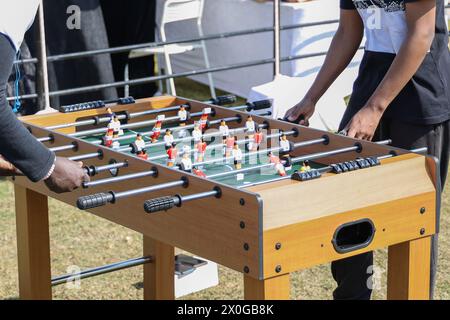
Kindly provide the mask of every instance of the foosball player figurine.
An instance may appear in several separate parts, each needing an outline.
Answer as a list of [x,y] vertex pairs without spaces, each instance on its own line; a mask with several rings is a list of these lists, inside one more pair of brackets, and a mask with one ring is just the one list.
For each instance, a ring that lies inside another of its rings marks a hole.
[[172,134],[171,130],[167,129],[169,130],[166,130],[165,137],[164,135],[165,149],[166,151],[171,147],[174,141],[174,138]]
[[235,142],[234,147],[232,151],[232,155],[234,159],[234,165],[236,170],[240,170],[242,167],[243,154],[237,142]]
[[205,159],[204,158],[206,152],[207,144],[204,140],[203,137],[200,142],[198,142],[195,146],[195,155],[194,157],[196,162],[201,162]]
[[137,152],[137,157],[138,157],[144,160],[148,160],[148,155],[146,150],[145,149],[141,149],[143,150]]
[[305,160],[300,168],[300,171],[301,173],[311,171],[311,166],[310,168],[309,161],[307,160]]
[[114,132],[113,129],[108,129],[106,134],[103,139],[103,145],[106,147],[112,147],[113,140],[113,136]]
[[280,157],[281,161],[287,170],[293,169],[292,168],[292,163],[290,153],[293,149],[293,147],[292,142],[290,142],[285,134],[283,134],[280,139],[280,146],[281,150],[280,151]]
[[167,151],[168,158],[167,163],[167,164],[169,167],[173,167],[174,166],[178,155],[178,151],[176,147],[176,143],[174,142]]
[[107,115],[110,119],[111,122],[116,115],[109,106],[106,110]]
[[226,142],[227,137],[229,136],[230,132],[228,125],[227,125],[225,120],[222,120],[219,127],[219,130],[222,136],[223,144],[227,143]]
[[226,158],[230,157],[234,147],[236,140],[236,138],[230,135],[229,135],[226,140],[225,145],[225,156]]
[[206,108],[204,109],[203,110],[201,118],[200,116],[199,124],[200,128],[204,133],[208,126],[208,118],[211,113],[211,108]]
[[278,175],[282,176],[286,176],[286,171],[284,166],[281,162],[280,158],[271,152],[268,153],[269,161],[270,163],[274,165],[275,170],[276,170]]
[[189,173],[192,172],[192,165],[191,154],[190,150],[184,149],[185,150],[183,154],[182,158],[180,162],[180,166],[182,171],[189,172]]
[[158,121],[156,123],[152,130],[152,134],[151,139],[152,143],[156,143],[159,138],[161,133],[162,124],[165,118],[165,115],[159,115],[156,120]]
[[195,144],[201,141],[203,134],[201,129],[199,123],[195,123],[194,128],[192,132],[192,137],[194,141],[194,145]]
[[202,170],[197,167],[194,167],[192,171],[193,173],[194,174],[202,178],[207,178],[207,176]]
[[246,131],[248,135],[249,138],[253,138],[254,133],[255,135],[256,129],[256,125],[251,115],[249,115],[246,122]]
[[264,135],[261,128],[258,128],[257,131],[254,136],[252,146],[253,147],[249,150],[252,151],[258,151],[261,144],[264,138]]
[[123,134],[123,131],[121,129],[121,123],[118,118],[117,115],[114,115],[112,119],[107,126],[108,130],[113,130],[113,136],[117,137],[122,134]]
[[141,134],[137,134],[135,142],[132,145],[133,151],[139,156],[140,153],[143,153],[141,152],[146,150],[145,149],[146,144]]
[[[179,126],[181,127],[185,127],[187,122],[188,121],[190,117],[189,113],[186,109],[184,105],[182,105],[179,110],[178,112],[179,122]],[[182,138],[186,137],[187,133],[188,132],[184,129],[181,129],[178,133],[178,137],[181,138]]]

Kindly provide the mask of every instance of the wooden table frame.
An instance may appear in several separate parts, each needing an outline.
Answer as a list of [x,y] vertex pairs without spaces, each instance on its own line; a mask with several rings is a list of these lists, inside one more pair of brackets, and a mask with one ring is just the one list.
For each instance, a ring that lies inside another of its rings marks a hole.
[[[362,142],[364,149],[363,156],[379,155],[389,149],[394,151],[400,156],[383,161],[382,166],[348,173],[340,176],[328,175],[307,185],[291,181],[263,185],[241,190],[223,186],[224,200],[230,204],[228,208],[217,207],[214,198],[186,206],[183,215],[169,214],[149,218],[136,207],[129,208],[137,215],[124,216],[120,204],[92,210],[90,212],[131,229],[144,235],[143,256],[152,256],[152,262],[144,266],[144,299],[174,299],[174,248],[179,247],[244,273],[245,299],[288,299],[290,290],[289,281],[291,272],[388,246],[388,299],[429,299],[431,237],[437,230],[436,199],[437,189],[435,175],[436,164],[433,159],[408,153],[403,150]],[[84,191],[80,190],[71,194],[57,195],[47,190],[43,184],[34,184],[23,178],[16,178],[15,187],[20,298],[25,299],[52,299],[51,280],[48,211],[47,196],[72,204]],[[368,205],[357,203],[365,199],[356,199],[353,207],[347,203],[329,207],[330,211],[338,214],[326,214],[318,205],[308,204],[306,217],[291,214],[292,203],[276,208],[272,193],[306,192],[311,188],[325,188],[324,193],[331,197],[340,195],[339,184],[354,185],[369,175],[375,177],[365,187],[370,190],[383,181],[398,181],[399,188],[386,188],[387,195],[368,195]],[[375,238],[367,247],[343,254],[336,253],[329,241],[337,227],[348,221],[354,221],[366,217],[372,218],[377,228]],[[40,127],[74,121],[79,118],[100,114],[103,110],[90,110],[74,114],[27,117],[23,119],[36,136],[44,136],[48,131]],[[114,111],[141,110],[179,104],[188,100],[172,97],[139,100],[136,105],[113,107]],[[151,169],[154,164],[104,148],[105,158],[128,158],[132,170],[141,171]],[[199,192],[218,184],[189,175],[191,192]],[[178,179],[181,173],[161,166],[157,183]],[[299,127],[302,131],[295,141],[313,139],[324,135],[321,131]],[[255,116],[255,120],[286,131],[292,129],[292,125]],[[245,113],[214,107],[217,117],[228,117],[238,114],[244,117]],[[56,133],[52,146],[66,145],[75,139]],[[336,147],[348,145],[349,138],[330,135],[332,145]],[[79,153],[89,153],[100,148],[79,140]],[[184,215],[197,224],[196,234],[189,234]],[[342,155],[323,159],[325,164],[346,160]],[[210,231],[201,230],[212,222],[218,233],[213,239]],[[305,153],[326,150],[326,146],[304,148]],[[206,104],[190,101],[195,112],[201,110]],[[167,235],[165,225],[170,225],[179,232]],[[215,206],[214,221],[205,211]],[[114,186],[119,192],[129,187],[124,183]],[[104,164],[104,159],[95,159],[92,164]],[[135,187],[147,185],[147,180],[142,180]],[[66,151],[62,156],[70,156],[72,151]],[[59,133],[70,133],[70,129],[64,129]],[[403,188],[408,183],[413,184],[412,188]],[[247,250],[242,250],[242,244],[246,244]],[[142,202],[144,196],[134,201]],[[390,177],[397,170],[399,175]],[[155,193],[155,197],[166,194]],[[234,254],[224,254],[225,250]],[[95,188],[88,193],[95,193]]]

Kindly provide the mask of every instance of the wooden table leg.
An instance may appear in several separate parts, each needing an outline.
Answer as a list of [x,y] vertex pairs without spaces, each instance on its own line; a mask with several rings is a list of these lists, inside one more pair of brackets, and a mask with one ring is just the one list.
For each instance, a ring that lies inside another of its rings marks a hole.
[[290,274],[285,274],[276,277],[263,280],[258,280],[245,275],[244,276],[244,298],[247,300],[289,300],[290,296]]
[[388,250],[388,285],[387,298],[394,300],[429,300],[430,285],[430,268],[431,246],[431,237],[426,237],[395,245],[390,246]]
[[19,293],[21,299],[32,300],[48,300],[52,299],[49,233],[48,206],[48,200],[46,196],[15,184],[16,227],[17,233],[18,261],[19,283]]
[[153,260],[152,262],[144,265],[144,300],[173,300],[175,297],[174,270],[175,266],[175,256],[174,247],[144,236],[144,256],[152,256]]

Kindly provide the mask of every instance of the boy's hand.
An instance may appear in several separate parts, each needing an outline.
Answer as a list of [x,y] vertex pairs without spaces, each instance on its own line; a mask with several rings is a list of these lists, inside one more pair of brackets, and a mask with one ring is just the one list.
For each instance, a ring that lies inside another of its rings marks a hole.
[[371,141],[382,117],[383,113],[381,110],[370,106],[366,106],[357,113],[347,125],[344,130],[347,134],[348,137],[354,138],[358,139]]
[[16,168],[15,168],[13,164],[12,164],[8,161],[2,156],[0,154],[0,176],[4,176],[3,177],[7,176],[22,175],[22,173]]
[[49,178],[45,180],[45,183],[50,190],[56,193],[70,192],[80,187],[83,182],[87,182],[91,179],[89,177],[83,168],[83,164],[81,162],[77,162],[71,161],[65,158],[57,157],[55,163],[55,168],[53,172]]
[[311,118],[315,111],[316,104],[311,100],[305,97],[302,101],[292,108],[287,111],[284,118],[288,120],[290,122],[297,123],[301,125],[307,126],[309,125],[309,121],[307,121]]

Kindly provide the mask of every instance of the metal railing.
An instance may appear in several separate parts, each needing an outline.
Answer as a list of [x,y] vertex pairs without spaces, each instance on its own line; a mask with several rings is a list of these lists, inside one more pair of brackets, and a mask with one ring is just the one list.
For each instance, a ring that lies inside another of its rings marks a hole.
[[[104,84],[100,84],[48,92],[39,89],[37,93],[24,95],[16,97],[9,97],[7,101],[11,101],[17,98],[22,100],[33,99],[39,99],[39,101],[47,101],[51,97],[63,96],[67,95],[91,92],[128,85],[132,86],[174,78],[188,77],[203,74],[212,73],[269,64],[274,64],[274,74],[278,73],[280,63],[300,59],[324,55],[327,52],[293,56],[279,57],[279,35],[274,37],[274,57],[265,59],[203,69],[169,75],[161,75]],[[329,20],[310,23],[302,23],[284,26],[279,26],[276,17],[279,12],[280,0],[274,0],[274,25],[271,27],[265,27],[231,32],[221,33],[192,38],[173,41],[144,43],[125,46],[70,53],[55,55],[46,57],[47,63],[51,63],[75,59],[80,59],[97,55],[122,53],[138,49],[153,48],[161,47],[166,45],[215,40],[271,32],[278,34],[282,31],[337,23],[339,20]],[[37,57],[15,61],[14,64],[38,64],[38,69],[46,67],[46,63],[40,63],[39,59]],[[37,44],[40,49],[45,48],[45,37],[43,42]],[[41,79],[41,81],[47,81],[47,79]],[[43,73],[42,69],[37,71]]]
[[[9,97],[7,101],[11,101],[17,98],[22,100],[33,99],[39,99],[39,101],[47,101],[51,97],[63,96],[67,95],[91,92],[111,88],[121,87],[127,85],[133,86],[173,78],[179,78],[238,69],[268,64],[274,64],[274,76],[279,72],[279,63],[326,55],[327,52],[320,52],[309,54],[281,57],[279,53],[279,33],[283,31],[338,23],[339,19],[321,21],[309,23],[302,23],[283,26],[279,25],[279,12],[280,0],[274,0],[274,25],[271,27],[265,27],[231,32],[221,33],[173,41],[144,43],[117,47],[62,54],[45,57],[48,64],[50,63],[75,59],[80,59],[97,55],[108,54],[115,54],[140,49],[161,47],[167,45],[222,39],[271,32],[275,33],[274,42],[274,57],[270,58],[216,67],[185,72],[169,75],[161,75],[104,84],[93,85],[49,92],[45,90],[41,90],[34,94],[29,94],[16,97]],[[46,75],[45,70],[40,70],[46,68],[46,63],[40,63],[38,58],[16,60],[14,64],[28,64],[26,63],[38,64],[39,73]],[[40,49],[45,48],[45,36],[43,41],[38,44]],[[445,6],[449,9],[450,5]],[[42,33],[43,28],[40,28]]]

